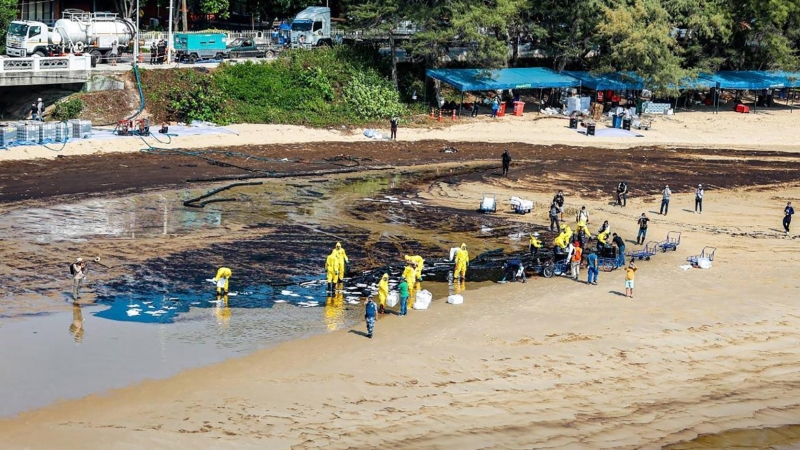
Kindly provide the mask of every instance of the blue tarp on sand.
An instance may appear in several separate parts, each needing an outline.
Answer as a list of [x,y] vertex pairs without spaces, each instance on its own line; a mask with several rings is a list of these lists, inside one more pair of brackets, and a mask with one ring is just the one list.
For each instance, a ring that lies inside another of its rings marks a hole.
[[456,88],[461,91],[512,89],[553,88],[575,87],[580,84],[577,79],[545,68],[511,68],[509,69],[490,70],[484,69],[436,69],[426,71],[427,76],[439,80]]

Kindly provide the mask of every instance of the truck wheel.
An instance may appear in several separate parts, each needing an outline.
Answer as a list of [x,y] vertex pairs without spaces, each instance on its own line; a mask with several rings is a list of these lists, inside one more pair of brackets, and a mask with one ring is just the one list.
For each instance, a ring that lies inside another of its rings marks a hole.
[[275,55],[274,51],[270,50],[268,50],[265,54],[265,58],[274,58],[275,56]]
[[317,44],[318,47],[330,47],[331,45],[331,43],[327,40],[319,40]]
[[93,60],[94,59],[97,63],[104,62],[103,55],[99,50],[95,49],[90,52],[90,56]]
[[223,61],[224,59],[224,54],[220,53],[217,53],[215,56],[215,60],[219,61]]
[[190,54],[188,58],[189,63],[194,64],[198,60],[198,56],[195,54]]
[[31,56],[45,57],[45,54],[41,51],[35,51]]

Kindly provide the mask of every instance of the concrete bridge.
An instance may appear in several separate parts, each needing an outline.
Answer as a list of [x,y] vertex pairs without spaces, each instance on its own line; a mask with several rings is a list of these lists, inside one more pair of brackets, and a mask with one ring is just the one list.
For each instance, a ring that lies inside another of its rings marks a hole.
[[0,58],[0,87],[60,84],[84,83],[88,81],[91,75],[91,57],[87,55],[80,56],[70,55],[61,57],[50,57]]

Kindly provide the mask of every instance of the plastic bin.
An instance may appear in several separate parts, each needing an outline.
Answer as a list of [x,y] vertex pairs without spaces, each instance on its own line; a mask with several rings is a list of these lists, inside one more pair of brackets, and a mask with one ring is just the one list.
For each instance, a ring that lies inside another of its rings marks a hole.
[[516,116],[522,116],[523,114],[525,102],[520,101],[516,101],[514,102],[513,115]]
[[631,127],[631,122],[632,122],[631,118],[624,118],[622,122],[622,127],[625,131],[626,130],[630,131]]
[[67,123],[61,122],[54,123],[55,129],[55,141],[60,143],[67,142],[71,135],[71,130]]
[[573,129],[577,129],[578,125],[578,119],[576,118],[570,118],[569,121],[569,128]]
[[596,125],[594,124],[588,124],[587,127],[587,135],[593,136],[595,135],[595,131]]
[[617,129],[622,128],[622,116],[615,114],[613,115],[612,116],[612,127]]
[[51,143],[56,141],[56,124],[51,122],[49,123],[42,123],[39,129],[38,137],[37,142],[42,143]]
[[501,117],[505,115],[506,108],[507,104],[504,102],[499,104],[499,108],[497,114],[498,117]]

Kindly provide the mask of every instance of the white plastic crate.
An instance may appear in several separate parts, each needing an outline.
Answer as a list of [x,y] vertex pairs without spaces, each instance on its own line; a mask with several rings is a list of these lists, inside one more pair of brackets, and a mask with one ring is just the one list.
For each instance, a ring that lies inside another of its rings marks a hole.
[[0,127],[0,147],[7,147],[16,140],[17,136],[17,126],[7,126],[5,127]]
[[56,123],[49,122],[51,123],[40,123],[39,130],[37,142],[42,143],[55,142],[56,138]]
[[17,142],[28,142],[26,143],[38,142],[41,123],[32,123],[20,122],[17,127],[17,134],[16,138]]
[[66,142],[71,136],[71,132],[70,128],[67,123],[61,122],[54,123],[55,127],[55,142]]
[[67,121],[71,128],[71,138],[87,138],[91,137],[92,129],[92,125],[91,121],[87,120],[82,120],[75,119]]

